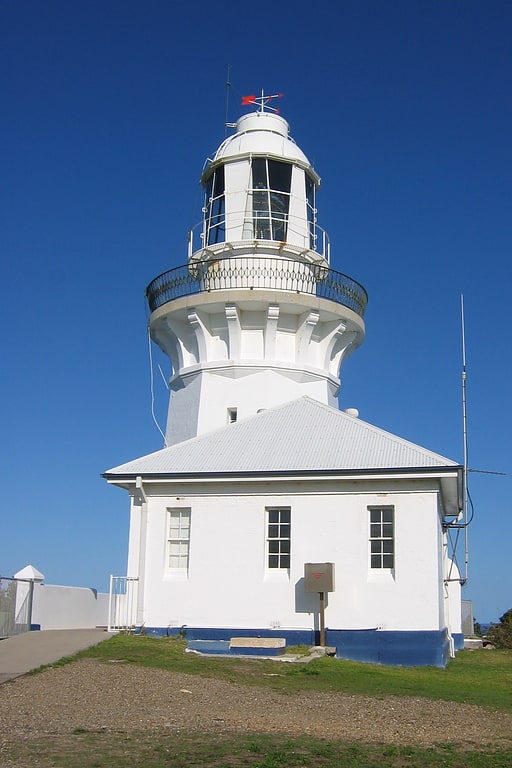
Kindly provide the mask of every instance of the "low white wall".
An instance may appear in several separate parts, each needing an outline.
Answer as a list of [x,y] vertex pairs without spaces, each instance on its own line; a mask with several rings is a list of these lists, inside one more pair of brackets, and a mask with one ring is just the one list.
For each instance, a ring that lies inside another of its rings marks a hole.
[[32,624],[39,625],[42,630],[59,629],[72,629],[93,628],[99,626],[107,626],[109,597],[108,593],[97,593],[93,588],[85,588],[50,585],[35,583],[34,588],[32,612]]

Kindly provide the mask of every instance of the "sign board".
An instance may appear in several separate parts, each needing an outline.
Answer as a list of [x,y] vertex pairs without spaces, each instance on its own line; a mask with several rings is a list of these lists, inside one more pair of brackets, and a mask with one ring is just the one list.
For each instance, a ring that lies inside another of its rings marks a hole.
[[305,563],[304,567],[305,589],[306,592],[334,592],[334,563]]

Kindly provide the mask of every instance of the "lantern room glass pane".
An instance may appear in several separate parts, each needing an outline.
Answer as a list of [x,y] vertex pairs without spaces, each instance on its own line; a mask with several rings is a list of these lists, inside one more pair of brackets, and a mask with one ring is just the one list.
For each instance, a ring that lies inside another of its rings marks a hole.
[[269,180],[269,185],[270,189],[287,193],[290,194],[291,182],[291,176],[292,166],[288,163],[278,161],[268,160]]
[[253,189],[267,189],[268,187],[267,173],[266,164],[266,160],[263,158],[254,158],[252,162],[252,169]]
[[225,241],[225,185],[224,166],[222,165],[215,169],[207,183],[206,192],[205,209],[206,243],[209,245]]
[[279,161],[269,160],[265,158],[252,158],[252,203],[253,231],[256,238],[283,242],[286,240],[291,184],[292,165]]
[[307,216],[309,236],[309,242],[311,250],[316,250],[316,235],[315,226],[316,220],[315,197],[315,185],[313,180],[306,174],[305,178],[306,188],[306,200]]

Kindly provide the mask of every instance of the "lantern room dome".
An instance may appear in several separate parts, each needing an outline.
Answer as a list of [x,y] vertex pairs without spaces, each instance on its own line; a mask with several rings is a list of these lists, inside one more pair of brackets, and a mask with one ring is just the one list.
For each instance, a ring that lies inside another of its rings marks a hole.
[[213,159],[213,163],[222,160],[242,155],[263,154],[282,158],[309,167],[310,164],[306,156],[289,135],[289,125],[285,119],[273,113],[259,111],[244,115],[236,122],[236,132],[225,140],[218,149]]

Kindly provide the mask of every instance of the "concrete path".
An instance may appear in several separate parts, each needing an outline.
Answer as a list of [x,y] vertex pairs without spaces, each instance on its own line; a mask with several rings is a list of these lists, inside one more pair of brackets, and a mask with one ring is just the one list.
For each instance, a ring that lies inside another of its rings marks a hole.
[[34,631],[0,640],[0,683],[4,682],[44,665],[53,663],[66,656],[70,656],[80,651],[95,645],[113,635],[101,629],[75,629],[73,630],[50,630]]

